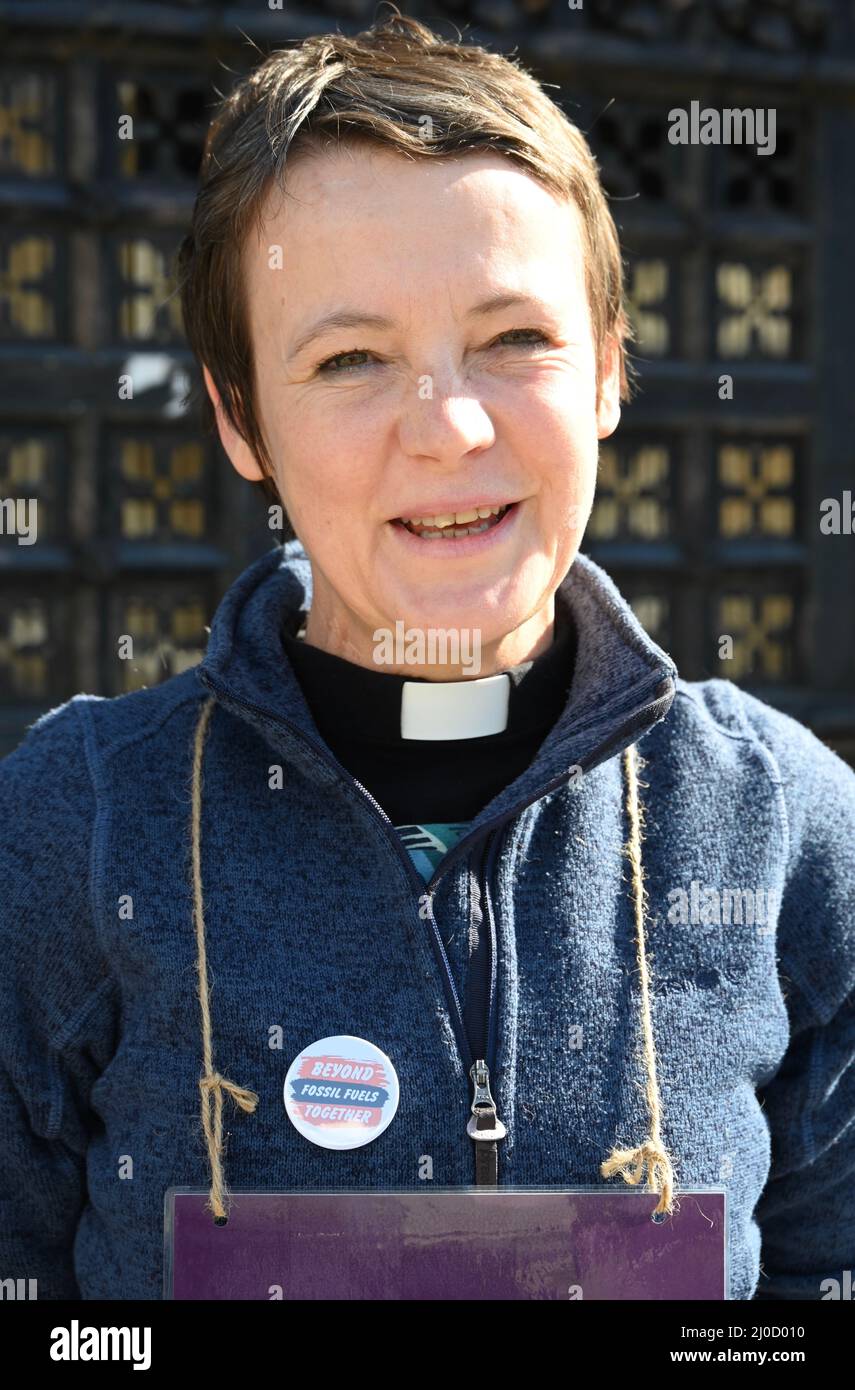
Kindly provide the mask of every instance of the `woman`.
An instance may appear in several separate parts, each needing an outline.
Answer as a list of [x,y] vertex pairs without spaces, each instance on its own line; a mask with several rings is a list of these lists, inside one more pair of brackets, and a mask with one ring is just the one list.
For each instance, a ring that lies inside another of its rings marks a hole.
[[228,1190],[492,1185],[647,1185],[666,1216],[680,1190],[724,1186],[729,1200],[730,1297],[821,1297],[821,1282],[853,1264],[855,776],[804,728],[724,681],[684,684],[602,570],[577,553],[594,497],[598,441],[615,431],[626,390],[621,265],[616,233],[585,140],[521,67],[397,17],[353,39],[328,34],[271,56],[224,101],[209,135],[197,204],[180,260],[185,320],[231,464],[283,506],[296,537],[249,566],[219,604],[203,662],[160,686],[109,700],[80,695],[40,719],[2,769],[3,1117],[4,1268],[37,1274],[40,1297],[160,1297],[162,1196],[169,1186],[209,1187],[212,1214],[227,1218]]

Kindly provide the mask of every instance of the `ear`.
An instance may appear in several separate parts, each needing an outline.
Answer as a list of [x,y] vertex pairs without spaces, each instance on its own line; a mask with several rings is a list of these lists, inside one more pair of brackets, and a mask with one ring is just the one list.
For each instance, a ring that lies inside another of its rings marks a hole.
[[606,341],[603,353],[597,413],[598,439],[604,439],[611,435],[617,427],[621,416],[620,389],[620,357],[618,340],[610,334]]
[[220,441],[233,466],[240,475],[249,481],[260,481],[266,476],[246,442],[232,424],[223,407],[221,399],[207,366],[203,366],[203,374],[206,388],[214,408]]

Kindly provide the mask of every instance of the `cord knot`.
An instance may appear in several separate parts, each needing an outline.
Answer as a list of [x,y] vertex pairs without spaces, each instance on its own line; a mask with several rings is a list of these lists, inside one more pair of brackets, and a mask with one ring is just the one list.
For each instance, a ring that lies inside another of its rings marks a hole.
[[601,1175],[605,1178],[613,1177],[619,1173],[627,1184],[636,1186],[641,1183],[647,1170],[649,1185],[661,1195],[654,1214],[669,1213],[673,1210],[673,1190],[674,1180],[673,1167],[669,1156],[661,1142],[648,1139],[635,1148],[614,1148],[610,1156],[601,1165]]
[[217,1072],[213,1072],[201,1078],[199,1083],[202,1093],[219,1091],[228,1093],[240,1108],[247,1113],[253,1113],[259,1101],[259,1096],[255,1093],[230,1081]]

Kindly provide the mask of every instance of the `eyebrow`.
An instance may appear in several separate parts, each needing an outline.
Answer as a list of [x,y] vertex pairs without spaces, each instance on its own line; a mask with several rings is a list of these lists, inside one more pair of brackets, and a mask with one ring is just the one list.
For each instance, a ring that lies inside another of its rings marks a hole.
[[[329,331],[362,328],[388,329],[396,326],[395,321],[384,316],[357,311],[342,309],[322,316],[297,338],[289,356],[289,360],[299,355],[316,339]],[[474,305],[466,312],[464,318],[482,317],[506,308],[524,305],[543,313],[548,312],[548,306],[535,297],[507,292],[497,292]]]

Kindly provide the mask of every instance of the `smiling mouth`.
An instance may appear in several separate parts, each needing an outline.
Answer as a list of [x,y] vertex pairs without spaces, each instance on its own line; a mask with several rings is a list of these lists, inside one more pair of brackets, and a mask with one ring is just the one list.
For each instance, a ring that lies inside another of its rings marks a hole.
[[404,528],[414,535],[427,540],[459,539],[480,534],[496,527],[517,503],[502,506],[473,508],[466,512],[429,517],[407,518],[396,518],[393,524]]

